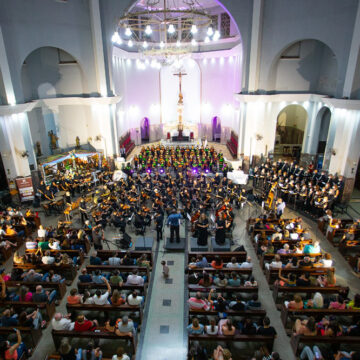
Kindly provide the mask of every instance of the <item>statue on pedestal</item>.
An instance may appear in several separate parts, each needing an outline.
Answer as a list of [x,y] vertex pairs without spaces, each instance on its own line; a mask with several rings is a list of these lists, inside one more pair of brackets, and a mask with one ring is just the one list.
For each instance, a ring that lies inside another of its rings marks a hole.
[[48,135],[50,139],[50,147],[51,151],[57,149],[57,143],[58,137],[54,134],[53,130],[52,130],[48,132]]
[[76,147],[74,148],[79,149],[80,149],[80,139],[77,135],[76,140]]
[[38,157],[42,156],[41,147],[41,145],[39,141],[37,141],[36,144],[36,156]]

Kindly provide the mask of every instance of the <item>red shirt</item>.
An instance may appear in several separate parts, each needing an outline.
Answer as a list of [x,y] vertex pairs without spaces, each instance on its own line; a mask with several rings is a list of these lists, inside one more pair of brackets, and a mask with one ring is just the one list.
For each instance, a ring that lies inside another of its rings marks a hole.
[[93,322],[89,320],[85,320],[83,323],[79,323],[77,320],[74,325],[74,330],[80,332],[89,331],[93,331],[96,327]]

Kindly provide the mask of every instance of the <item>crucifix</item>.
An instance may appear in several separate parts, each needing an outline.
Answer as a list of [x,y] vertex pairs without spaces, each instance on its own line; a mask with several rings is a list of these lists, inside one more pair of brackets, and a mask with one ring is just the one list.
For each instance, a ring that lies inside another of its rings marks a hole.
[[179,72],[172,75],[180,77],[179,78],[179,91],[178,108],[178,133],[179,131],[178,137],[181,141],[182,137],[183,126],[182,121],[183,103],[182,86],[182,77],[188,74],[184,73],[180,70],[179,71]]
[[183,73],[181,70],[177,73],[173,74],[174,76],[178,76],[179,78],[179,99],[178,104],[182,104],[183,103],[182,99],[183,101],[182,90],[182,77],[187,75],[187,73]]

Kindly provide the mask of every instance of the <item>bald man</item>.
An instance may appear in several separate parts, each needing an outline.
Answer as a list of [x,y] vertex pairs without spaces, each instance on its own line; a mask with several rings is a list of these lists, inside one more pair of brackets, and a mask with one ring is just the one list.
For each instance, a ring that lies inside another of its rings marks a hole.
[[64,315],[60,313],[56,313],[53,318],[51,323],[54,330],[61,330],[72,331],[74,328],[74,322],[71,322],[70,318],[71,314]]

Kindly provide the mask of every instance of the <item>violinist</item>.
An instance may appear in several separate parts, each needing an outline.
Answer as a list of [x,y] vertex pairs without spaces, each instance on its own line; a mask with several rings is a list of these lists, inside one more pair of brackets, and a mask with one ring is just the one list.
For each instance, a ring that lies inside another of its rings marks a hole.
[[200,217],[196,225],[198,237],[198,241],[197,242],[199,246],[206,246],[208,242],[208,232],[209,222],[207,218],[205,213],[201,213]]
[[86,204],[84,197],[82,197],[80,202],[79,207],[81,217],[81,221],[83,225],[86,219],[87,221],[88,219]]

